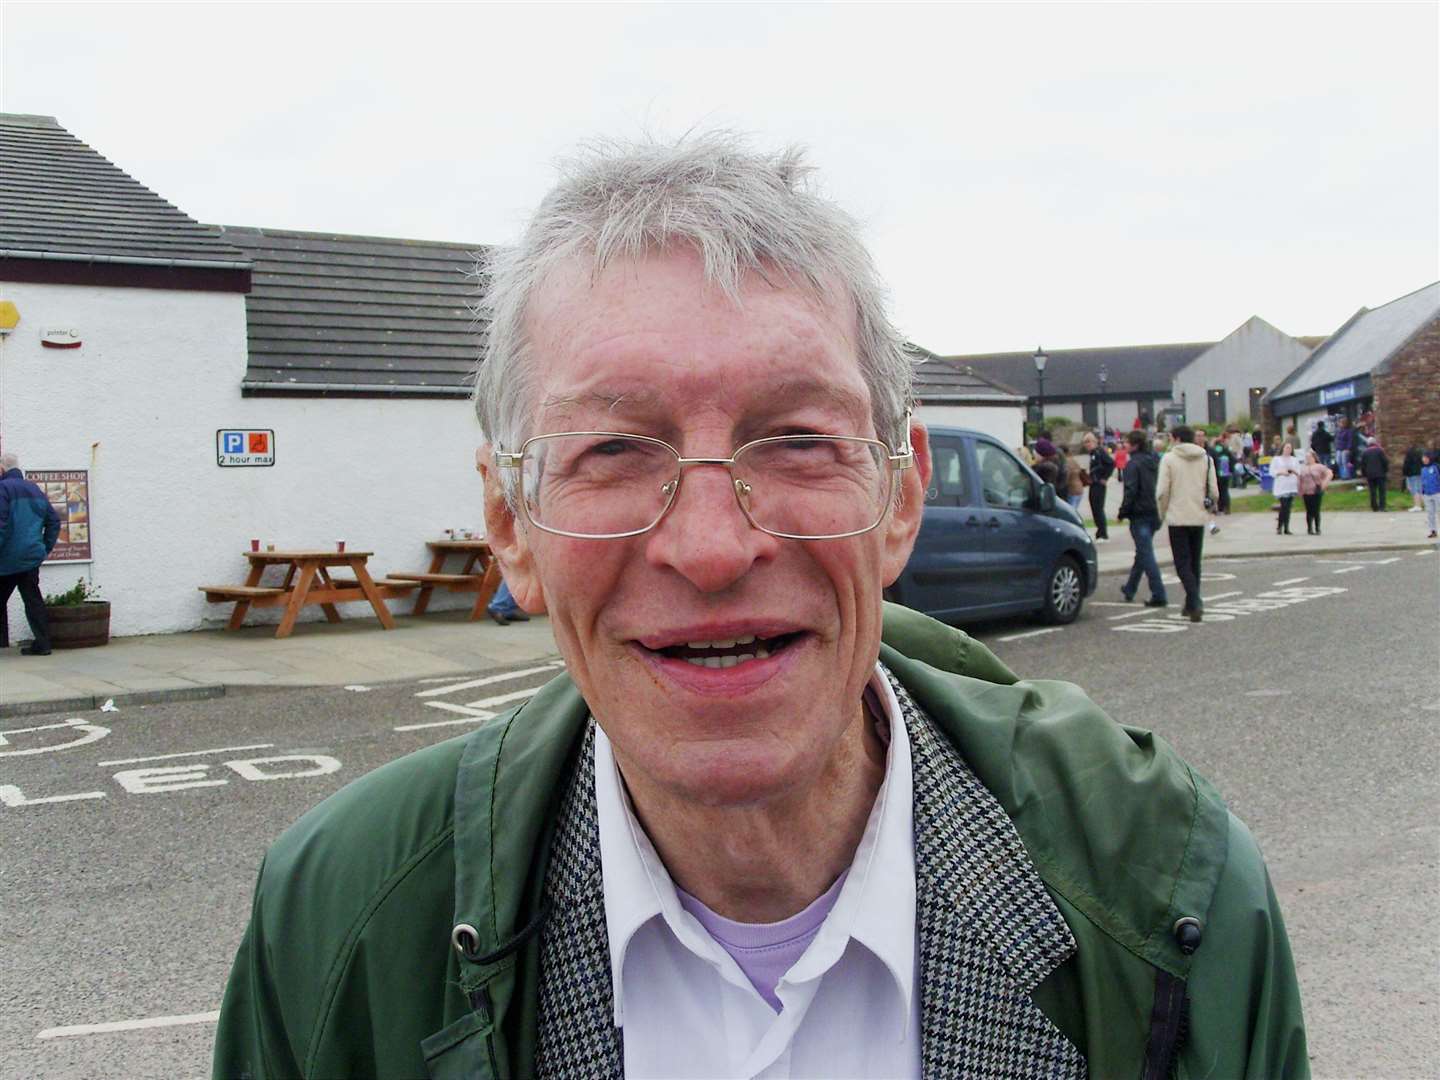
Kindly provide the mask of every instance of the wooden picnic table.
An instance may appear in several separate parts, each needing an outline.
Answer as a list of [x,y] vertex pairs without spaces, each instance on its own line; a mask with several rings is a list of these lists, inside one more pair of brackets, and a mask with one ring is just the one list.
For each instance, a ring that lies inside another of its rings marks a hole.
[[[428,570],[421,572],[396,572],[389,575],[392,580],[417,584],[421,587],[413,609],[415,615],[425,614],[433,589],[441,587],[453,592],[473,592],[477,594],[470,616],[471,621],[485,616],[487,605],[499,586],[501,578],[498,565],[485,539],[446,539],[426,541],[432,555]],[[459,573],[445,573],[444,568],[447,559],[455,555],[463,555],[465,560]]]
[[[368,600],[384,629],[394,629],[396,623],[385,603],[386,598],[405,594],[417,587],[413,582],[389,579],[375,582],[365,566],[372,551],[305,550],[243,552],[251,566],[244,585],[203,585],[198,587],[210,602],[235,602],[235,607],[227,625],[231,630],[240,628],[251,607],[285,607],[275,635],[279,639],[291,634],[300,611],[307,605],[320,604],[328,622],[341,622],[336,604]],[[267,566],[287,566],[284,582],[279,586],[264,586],[260,584]],[[346,568],[354,577],[332,576],[331,568]]]

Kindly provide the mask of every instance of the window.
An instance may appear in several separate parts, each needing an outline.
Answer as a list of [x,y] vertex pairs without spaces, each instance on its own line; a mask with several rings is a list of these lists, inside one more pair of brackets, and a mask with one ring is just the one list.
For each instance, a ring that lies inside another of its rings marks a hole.
[[1098,402],[1092,401],[1082,402],[1082,421],[1084,426],[1091,428],[1097,427],[1099,423],[1099,415]]
[[1023,509],[1033,496],[1032,479],[1019,463],[1004,450],[992,443],[976,440],[975,447],[985,504],[989,506],[1016,509]]
[[1252,425],[1259,427],[1261,416],[1261,401],[1268,388],[1264,387],[1251,387],[1249,391],[1249,414]]
[[1209,389],[1207,393],[1207,423],[1215,425],[1223,425],[1226,420],[1226,392],[1222,389]]
[[933,472],[930,490],[927,494],[927,501],[933,505],[959,506],[965,504],[968,500],[965,484],[962,449],[959,444],[938,440],[932,440],[931,447]]

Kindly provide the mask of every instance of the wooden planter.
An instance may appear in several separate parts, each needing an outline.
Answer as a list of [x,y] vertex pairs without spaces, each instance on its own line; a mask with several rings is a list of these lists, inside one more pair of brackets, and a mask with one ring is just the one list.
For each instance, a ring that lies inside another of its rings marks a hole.
[[110,620],[110,603],[106,601],[86,601],[77,605],[47,606],[52,647],[57,650],[99,646],[108,643]]

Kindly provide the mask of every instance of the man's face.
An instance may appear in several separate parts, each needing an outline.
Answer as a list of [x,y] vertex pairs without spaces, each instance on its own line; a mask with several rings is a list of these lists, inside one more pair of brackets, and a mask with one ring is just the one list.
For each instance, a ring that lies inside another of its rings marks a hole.
[[[843,540],[785,541],[753,529],[739,510],[729,470],[716,466],[689,466],[667,517],[648,534],[621,540],[582,540],[552,535],[509,519],[487,476],[487,521],[512,589],[525,607],[546,610],[570,672],[614,746],[628,783],[710,806],[770,802],[816,781],[852,743],[858,749],[862,693],[879,651],[882,591],[903,569],[918,527],[929,466],[924,430],[916,424],[913,435],[921,467],[901,473],[902,501],[873,532]],[[822,304],[804,292],[746,280],[739,305],[703,283],[700,261],[687,252],[615,263],[593,282],[579,266],[555,274],[533,299],[527,322],[538,383],[531,434],[586,430],[622,431],[664,439],[687,457],[728,457],[740,444],[774,434],[817,433],[874,437],[870,396],[858,368],[848,304]],[[688,643],[736,643],[734,653],[769,650],[770,655],[719,669],[694,665],[676,653]]]

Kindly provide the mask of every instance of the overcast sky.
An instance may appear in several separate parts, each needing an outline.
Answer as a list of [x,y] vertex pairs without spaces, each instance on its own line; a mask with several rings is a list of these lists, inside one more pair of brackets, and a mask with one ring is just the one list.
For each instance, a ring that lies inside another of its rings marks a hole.
[[762,146],[806,143],[830,193],[860,218],[892,293],[895,319],[912,339],[940,353],[1216,340],[1256,313],[1293,335],[1330,333],[1361,305],[1375,306],[1440,278],[1440,23],[1437,4],[673,5],[45,4],[4,2],[0,109],[47,115],[181,209],[204,222],[480,243],[507,242],[553,178],[553,161],[590,135],[673,134],[698,125],[750,130]]

